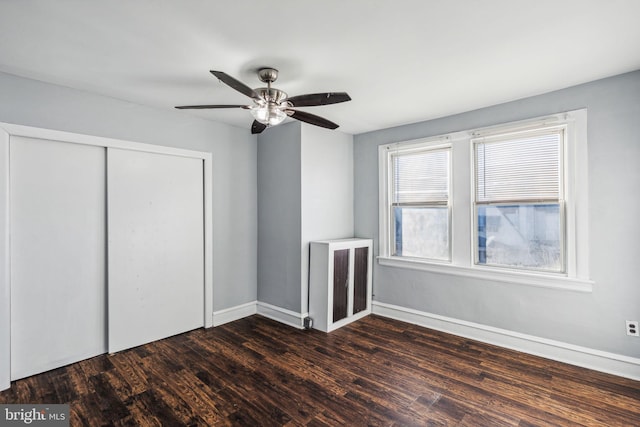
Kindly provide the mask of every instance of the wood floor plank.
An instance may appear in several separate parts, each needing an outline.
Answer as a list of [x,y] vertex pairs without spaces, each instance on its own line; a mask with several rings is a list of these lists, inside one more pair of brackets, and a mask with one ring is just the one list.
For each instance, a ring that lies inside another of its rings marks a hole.
[[69,403],[71,426],[337,426],[518,426],[640,426],[640,382],[577,367],[372,315],[330,333],[298,330],[259,316],[253,316],[215,328],[197,330],[114,354],[100,356],[14,382],[9,390],[0,393],[0,403]]

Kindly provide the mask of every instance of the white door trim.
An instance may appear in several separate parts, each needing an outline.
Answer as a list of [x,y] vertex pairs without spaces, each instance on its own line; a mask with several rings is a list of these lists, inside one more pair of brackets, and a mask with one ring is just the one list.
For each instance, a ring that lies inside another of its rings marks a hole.
[[9,134],[0,128],[0,391],[10,387],[10,356],[11,352],[10,343],[10,281],[9,220],[10,216],[9,205]]

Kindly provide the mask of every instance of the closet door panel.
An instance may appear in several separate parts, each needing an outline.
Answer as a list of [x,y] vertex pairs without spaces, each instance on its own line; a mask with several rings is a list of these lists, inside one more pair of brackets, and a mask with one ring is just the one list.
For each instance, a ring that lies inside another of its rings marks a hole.
[[26,137],[11,137],[10,143],[11,305],[11,378],[17,379],[61,366],[106,352],[106,253],[105,148]]
[[109,352],[119,351],[204,326],[204,250],[203,227],[203,163],[201,159],[108,148],[108,215],[109,255],[108,260],[109,282],[108,303],[109,323],[108,328]]

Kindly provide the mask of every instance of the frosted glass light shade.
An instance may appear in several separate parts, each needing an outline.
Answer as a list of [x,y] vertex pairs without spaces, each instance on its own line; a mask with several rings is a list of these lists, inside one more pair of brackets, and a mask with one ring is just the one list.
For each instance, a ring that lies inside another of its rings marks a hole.
[[259,122],[266,125],[273,126],[279,124],[286,119],[287,115],[280,107],[274,104],[267,104],[267,105],[251,108],[250,111],[254,118]]

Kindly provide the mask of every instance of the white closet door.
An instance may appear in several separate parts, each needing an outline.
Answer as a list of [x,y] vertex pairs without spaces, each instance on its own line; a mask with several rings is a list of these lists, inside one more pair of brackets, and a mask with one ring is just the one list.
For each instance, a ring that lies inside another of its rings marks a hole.
[[24,137],[11,137],[10,143],[11,313],[11,379],[17,379],[58,367],[106,352],[106,263],[105,148]]
[[108,148],[108,228],[109,232],[108,257],[109,284],[108,301],[108,332],[109,352],[115,352],[204,326],[203,160],[199,159]]

